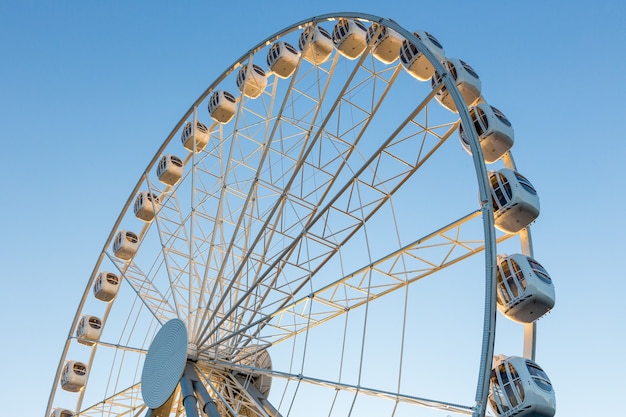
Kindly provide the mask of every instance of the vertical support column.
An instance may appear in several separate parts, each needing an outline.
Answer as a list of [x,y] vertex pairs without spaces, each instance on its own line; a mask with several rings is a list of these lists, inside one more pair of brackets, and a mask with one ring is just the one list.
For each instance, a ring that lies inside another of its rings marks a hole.
[[191,363],[188,362],[181,380],[181,390],[183,387],[183,380],[187,384],[186,389],[190,396],[193,397],[193,405],[195,414],[189,414],[189,410],[187,410],[187,405],[185,402],[187,394],[183,390],[183,402],[187,411],[187,416],[192,417],[198,417],[197,408],[197,399],[196,395],[200,397],[201,410],[209,417],[221,417],[218,411],[216,404],[210,396],[201,382]]
[[220,417],[215,401],[211,398],[203,384],[197,380],[193,382],[194,390],[201,400],[203,412],[209,417]]
[[183,375],[180,381],[182,400],[186,412],[186,416],[191,417],[199,417],[197,405],[197,400],[194,394],[193,385],[188,371],[189,367],[189,364],[187,364]]

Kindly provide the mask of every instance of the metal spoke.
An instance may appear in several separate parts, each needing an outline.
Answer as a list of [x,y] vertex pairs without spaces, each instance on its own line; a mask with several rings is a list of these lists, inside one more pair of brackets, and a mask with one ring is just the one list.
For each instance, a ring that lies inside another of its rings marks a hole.
[[[472,127],[470,116],[452,76],[422,40],[417,47],[442,77],[443,83],[419,83],[407,73],[406,60],[382,58],[375,49],[380,38],[389,35],[393,49],[403,40],[420,40],[389,19],[363,14],[341,13],[304,20],[273,34],[246,52],[209,85],[167,136],[131,193],[100,254],[67,337],[46,412],[50,415],[54,401],[74,402],[79,416],[295,417],[319,399],[307,395],[320,392],[320,414],[357,415],[373,403],[386,409],[385,415],[404,416],[414,406],[460,415],[484,416],[495,333],[495,245],[514,245],[520,239],[523,254],[533,254],[529,230],[514,234],[495,232],[488,177],[475,132],[469,128],[471,157],[450,139],[463,127]],[[448,385],[433,378],[425,388],[412,379],[427,355],[413,354],[427,333],[435,346],[437,337],[480,338],[477,383],[457,401]],[[446,280],[472,294],[463,301],[475,302],[477,283],[456,272],[482,264],[485,283],[483,316],[467,318],[470,336],[429,327],[439,306],[423,301],[429,290],[435,294]],[[354,18],[356,27],[366,26],[352,41],[366,49],[353,57],[324,31],[344,20]],[[276,66],[262,74],[275,42],[298,42],[299,52],[286,48],[290,75],[285,77]],[[119,230],[138,231],[137,252],[126,259],[116,257],[112,243]],[[170,377],[166,392],[155,387],[157,402],[143,401],[139,379],[158,387],[164,374]],[[133,203],[139,192],[149,192],[154,218],[133,211]],[[175,156],[180,169],[163,178],[159,161],[167,155]],[[526,326],[525,356],[534,356],[536,327]],[[69,374],[62,365],[72,362],[86,378],[58,383]],[[167,355],[169,323],[177,326],[175,355]],[[441,107],[438,101],[448,89],[459,113]],[[94,284],[101,271],[112,279],[105,292]],[[217,103],[225,118],[212,111],[220,92],[229,100]],[[245,90],[248,82],[262,86],[258,96]],[[509,152],[499,164],[516,167]],[[190,150],[186,128],[190,124],[194,139]],[[95,327],[78,329],[86,316]],[[258,64],[253,75],[238,72]],[[142,378],[143,368],[157,371]]]

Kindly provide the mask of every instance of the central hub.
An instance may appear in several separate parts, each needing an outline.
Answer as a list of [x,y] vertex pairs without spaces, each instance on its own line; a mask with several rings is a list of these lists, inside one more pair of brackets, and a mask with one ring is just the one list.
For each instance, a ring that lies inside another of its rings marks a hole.
[[[272,371],[272,363],[271,358],[267,350],[258,345],[248,345],[240,351],[238,356],[240,359],[236,361],[238,363],[244,366],[249,367],[258,368]],[[262,374],[252,375],[251,379],[253,384],[263,396],[268,397],[271,386],[271,376]]]
[[181,320],[176,318],[165,323],[155,336],[149,349],[144,363],[141,380],[141,389],[144,402],[150,409],[156,409],[165,403],[174,391],[183,374],[187,359],[188,340],[186,326]]

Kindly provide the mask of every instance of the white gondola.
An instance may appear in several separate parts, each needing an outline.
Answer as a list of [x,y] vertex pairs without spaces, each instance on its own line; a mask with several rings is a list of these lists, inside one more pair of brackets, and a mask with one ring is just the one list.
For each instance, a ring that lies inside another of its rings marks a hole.
[[229,92],[224,90],[219,90],[214,92],[213,92],[208,102],[208,110],[211,117],[216,122],[224,124],[229,122],[234,116],[236,112],[236,97]]
[[116,257],[123,260],[130,260],[136,253],[138,249],[139,245],[139,241],[138,236],[134,233],[130,231],[118,231],[114,239],[113,244],[113,251]]
[[404,40],[398,33],[384,26],[373,23],[368,29],[366,37],[367,43],[372,43],[372,48],[371,50],[374,57],[386,64],[390,64],[399,58],[400,49]]
[[296,69],[299,59],[299,52],[291,44],[281,41],[273,44],[269,50],[266,59],[269,70],[277,76],[284,79],[290,77]]
[[507,233],[516,233],[526,227],[538,217],[540,211],[539,198],[535,189],[529,181],[524,176],[510,169],[503,168],[501,170],[489,172],[489,176],[494,213],[495,226],[499,229]]
[[158,211],[160,207],[160,200],[159,196],[155,194],[150,192],[142,191],[137,194],[133,208],[135,216],[139,219],[146,222],[151,222]]
[[[475,105],[481,101],[481,82],[476,72],[465,62],[459,59],[453,58],[447,58],[441,62],[453,79],[462,96],[465,103],[468,107]],[[433,89],[441,87],[436,94],[436,98],[444,107],[453,112],[458,112],[457,108],[448,90],[443,83],[441,75],[435,72],[431,80],[431,85]]]
[[56,409],[53,409],[49,417],[73,417],[74,415],[75,414],[71,411],[66,409],[58,408],[54,408]]
[[[412,76],[421,81],[427,81],[433,76],[435,69],[432,63],[426,57],[415,45],[407,40],[403,40],[400,52],[400,59],[403,67]],[[439,61],[445,60],[445,53],[441,44],[434,36],[427,32],[423,31],[415,31],[413,34],[436,56]]]
[[114,299],[117,294],[119,290],[121,280],[116,274],[109,272],[100,272],[97,276],[94,283],[93,291],[96,298],[102,301],[108,302]]
[[498,260],[497,281],[497,307],[506,317],[517,322],[530,323],[541,317],[551,310],[555,303],[555,290],[552,280],[547,272],[539,262],[522,254],[515,254],[508,256],[500,256]]
[[522,417],[553,417],[556,412],[556,401],[554,389],[547,375],[534,361],[521,357],[511,357],[497,356],[494,360],[494,364],[490,380],[489,403],[495,414],[499,417],[507,417],[511,416]]
[[332,39],[335,47],[341,55],[352,60],[360,56],[367,47],[367,27],[361,22],[357,20],[340,19],[333,29]]
[[[484,159],[486,163],[493,163],[502,157],[512,146],[514,142],[514,133],[513,128],[510,122],[500,110],[483,102],[468,109],[475,129],[478,136]],[[466,151],[471,154],[471,150],[467,136],[464,128],[462,124],[459,128],[459,134],[461,142]]]
[[250,64],[244,64],[240,69],[236,81],[237,86],[240,92],[246,96],[252,98],[258,98],[263,92],[267,85],[267,76],[264,70],[256,64],[248,65]]
[[333,52],[334,46],[331,35],[320,25],[306,27],[299,38],[298,46],[304,58],[316,66],[322,64],[328,60]]
[[87,375],[87,368],[85,364],[71,360],[66,362],[62,370],[60,382],[62,390],[73,392],[78,392],[85,386]]
[[208,143],[209,134],[209,130],[206,125],[197,120],[196,125],[195,133],[191,122],[187,122],[183,128],[181,135],[181,141],[184,147],[191,152],[194,148],[194,138],[195,140],[195,147],[196,151],[200,151],[204,149]]
[[159,181],[167,185],[174,185],[182,178],[183,172],[183,164],[182,160],[178,157],[174,155],[163,155],[161,158],[157,167],[157,174]]
[[102,320],[95,316],[83,315],[80,320],[78,324],[76,329],[76,333],[77,341],[82,344],[90,346],[94,344],[94,342],[99,340],[102,330]]

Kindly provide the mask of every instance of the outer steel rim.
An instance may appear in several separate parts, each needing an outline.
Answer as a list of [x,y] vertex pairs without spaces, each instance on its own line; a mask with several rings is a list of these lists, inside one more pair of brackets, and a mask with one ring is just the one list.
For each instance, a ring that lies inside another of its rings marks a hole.
[[[421,52],[425,54],[434,66],[437,72],[444,75],[443,80],[446,87],[450,92],[459,111],[459,116],[463,124],[471,125],[470,117],[461,95],[450,76],[446,76],[447,71],[430,51],[411,33],[392,20],[368,14],[348,12],[326,14],[310,19],[306,19],[289,26],[262,41],[244,54],[209,86],[192,105],[173,129],[157,152],[134,188],[112,229],[104,245],[103,250],[95,266],[69,332],[65,347],[60,361],[46,413],[50,413],[54,392],[72,336],[87,296],[90,291],[103,259],[126,212],[131,208],[134,197],[143,183],[144,179],[153,169],[166,147],[176,136],[184,122],[192,116],[194,111],[227,76],[234,71],[252,54],[271,42],[295,30],[324,21],[335,20],[342,17],[364,20],[381,24],[396,31],[406,39],[414,43]],[[485,415],[488,384],[495,338],[495,317],[496,311],[495,286],[496,240],[493,224],[493,215],[487,177],[487,171],[474,129],[467,129],[480,195],[485,243],[485,274],[486,280],[483,343],[476,395],[476,404],[473,415],[479,416]]]

